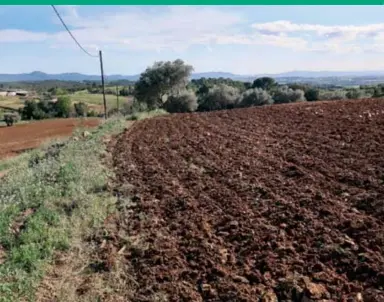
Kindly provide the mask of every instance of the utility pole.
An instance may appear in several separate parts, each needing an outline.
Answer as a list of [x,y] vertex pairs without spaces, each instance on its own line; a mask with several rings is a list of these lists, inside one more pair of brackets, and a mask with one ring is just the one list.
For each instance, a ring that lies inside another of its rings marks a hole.
[[117,109],[119,112],[119,95],[118,84],[116,87],[117,104]]
[[100,62],[101,74],[102,88],[103,96],[105,119],[107,119],[107,108],[105,92],[104,74],[103,65],[102,52],[103,51],[99,50],[99,56]]

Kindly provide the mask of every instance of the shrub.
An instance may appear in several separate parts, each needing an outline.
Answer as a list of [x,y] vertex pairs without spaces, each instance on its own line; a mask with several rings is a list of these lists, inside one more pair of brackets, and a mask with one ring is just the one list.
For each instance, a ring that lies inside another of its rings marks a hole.
[[273,100],[270,94],[266,91],[260,88],[253,88],[255,89],[250,89],[244,92],[241,97],[240,100],[240,106],[242,107],[259,106],[269,104],[273,104]]
[[56,112],[58,117],[64,117],[66,118],[70,116],[72,107],[70,98],[67,96],[61,96],[59,97],[58,98],[56,104],[55,102],[55,106]]
[[94,110],[90,110],[92,111],[88,111],[87,116],[90,117],[97,117],[98,115],[98,113]]
[[57,110],[57,105],[51,101],[45,100],[38,102],[34,100],[28,100],[26,101],[25,102],[24,107],[20,112],[22,116],[22,118],[28,120],[33,119],[38,120],[55,117],[58,116]]
[[320,92],[319,90],[314,88],[311,88],[307,90],[304,95],[307,101],[315,101],[319,100]]
[[373,94],[361,89],[351,89],[346,93],[346,97],[349,99],[355,99],[368,98],[372,97]]
[[23,109],[21,110],[21,114],[23,119],[29,120],[34,118],[34,112],[38,110],[37,102],[34,100],[29,100],[25,101]]
[[301,101],[305,101],[304,91],[299,89],[294,90],[285,86],[284,86],[277,88],[274,92],[273,99],[276,104],[289,103]]
[[113,108],[109,110],[108,113],[108,117],[114,116],[119,114],[121,113],[119,109],[115,108]]
[[77,116],[87,116],[88,110],[88,106],[87,104],[83,102],[79,102],[79,103],[74,104],[74,108]]
[[13,126],[13,124],[18,122],[19,120],[20,122],[20,116],[19,114],[15,112],[16,113],[8,113],[4,114],[4,120],[7,126]]
[[340,100],[345,99],[347,98],[346,93],[346,91],[342,90],[336,90],[330,91],[322,90],[324,91],[320,91],[319,99],[322,100]]
[[40,111],[40,112],[36,114],[39,115],[39,114],[45,116],[42,118],[51,118],[56,116],[57,115],[55,105],[52,101],[46,100],[41,100],[41,101],[37,103],[38,111]]
[[252,85],[253,88],[260,88],[265,90],[269,90],[277,85],[276,81],[272,78],[268,77],[261,77],[263,78],[258,78],[255,80],[254,81]]
[[132,102],[125,102],[122,107],[121,112],[123,115],[130,115],[139,112],[143,112],[148,110],[148,108],[147,104],[143,102],[139,102],[136,100]]
[[208,93],[202,99],[199,105],[199,111],[208,111],[224,109],[230,109],[236,107],[238,103],[239,97],[239,89],[223,84],[219,84],[209,89]]
[[196,110],[198,106],[197,99],[197,98],[194,92],[186,90],[177,95],[170,95],[164,105],[164,109],[169,112],[172,113],[192,112]]

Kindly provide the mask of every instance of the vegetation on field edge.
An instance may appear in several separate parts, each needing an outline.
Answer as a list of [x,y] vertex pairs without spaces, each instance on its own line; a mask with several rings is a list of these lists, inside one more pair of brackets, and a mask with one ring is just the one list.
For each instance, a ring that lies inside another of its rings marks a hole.
[[77,130],[73,138],[65,142],[57,143],[43,149],[35,150],[14,159],[1,162],[0,169],[10,169],[0,184],[0,301],[18,301],[22,299],[33,300],[35,290],[55,253],[71,249],[71,243],[80,237],[84,236],[94,228],[100,224],[113,207],[115,199],[107,190],[107,182],[111,174],[101,162],[101,157],[106,150],[102,140],[105,136],[121,132],[126,124],[125,119],[119,118],[112,118],[90,133]]

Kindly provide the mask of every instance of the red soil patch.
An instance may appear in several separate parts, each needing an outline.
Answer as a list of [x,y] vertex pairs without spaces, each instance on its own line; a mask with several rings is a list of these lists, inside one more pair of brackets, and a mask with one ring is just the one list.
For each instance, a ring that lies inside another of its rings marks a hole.
[[135,279],[135,288],[127,286],[126,298],[131,301],[154,301],[157,293],[167,294],[169,301],[360,301],[384,301],[384,100],[357,100],[308,104],[284,105],[197,114],[180,114],[140,121],[116,139],[112,149],[117,176],[117,188],[123,196],[120,200],[120,214],[110,217],[106,226],[109,236],[100,238],[99,256],[104,260],[104,269],[110,268],[124,245],[123,260],[127,274]]
[[55,138],[70,136],[76,127],[95,127],[100,123],[100,119],[96,118],[89,118],[85,120],[73,118],[63,119],[48,120],[16,125],[12,127],[0,127],[0,159],[7,157],[14,156],[24,151],[35,148],[42,144],[44,141]]

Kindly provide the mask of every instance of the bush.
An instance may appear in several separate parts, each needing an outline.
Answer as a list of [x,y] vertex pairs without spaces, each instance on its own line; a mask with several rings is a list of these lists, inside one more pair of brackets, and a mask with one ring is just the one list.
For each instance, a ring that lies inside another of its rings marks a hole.
[[305,101],[304,91],[299,89],[294,90],[285,86],[284,86],[277,88],[274,92],[273,99],[276,104],[289,103],[301,101]]
[[34,114],[38,109],[37,102],[34,100],[28,100],[26,101],[25,101],[23,109],[21,111],[21,115],[23,119],[28,120],[32,119],[34,118]]
[[230,109],[234,108],[238,105],[239,97],[239,89],[223,84],[219,84],[209,89],[208,93],[206,95],[201,101],[198,107],[199,111],[208,111],[224,109]]
[[16,113],[8,113],[4,114],[4,120],[7,126],[13,126],[13,124],[18,122],[19,120],[20,122],[20,116],[19,114],[15,112]]
[[255,89],[250,89],[244,92],[241,97],[240,100],[240,105],[241,107],[260,106],[268,104],[273,104],[273,100],[270,94],[266,91],[260,88],[253,88]]
[[67,96],[62,96],[58,97],[56,104],[55,102],[55,106],[56,112],[58,117],[62,117],[67,118],[71,115],[71,111],[72,107],[70,98]]
[[116,108],[113,108],[109,110],[108,113],[108,117],[110,117],[121,114],[121,111],[120,110]]
[[252,88],[260,88],[265,90],[269,90],[276,86],[277,85],[276,81],[272,78],[268,77],[261,77],[263,78],[258,78],[255,80],[254,81],[252,85]]
[[87,104],[83,102],[79,102],[79,103],[74,104],[74,108],[77,116],[83,116],[83,117],[87,116],[88,110],[88,106]]
[[92,111],[88,111],[87,116],[90,117],[97,117],[98,115],[98,113],[94,110],[90,110]]
[[314,88],[311,88],[307,90],[304,95],[307,101],[315,101],[319,100],[320,92],[319,90]]
[[346,91],[342,90],[336,90],[330,91],[322,90],[324,91],[320,91],[319,99],[322,100],[340,100],[345,99],[347,98],[346,93]]
[[143,112],[148,110],[148,108],[147,104],[143,102],[139,102],[136,100],[132,101],[134,102],[127,102],[123,103],[122,109],[120,110],[123,115],[130,115],[139,112]]
[[169,112],[172,113],[192,112],[196,110],[198,106],[197,99],[197,98],[194,92],[186,90],[177,95],[170,95],[164,105],[164,109]]
[[43,100],[39,102],[38,102],[34,100],[28,100],[26,101],[25,102],[24,107],[20,112],[22,116],[22,118],[28,120],[32,119],[39,120],[48,118],[52,118],[58,116],[57,110],[58,112],[57,104],[47,100]]
[[346,97],[349,99],[355,99],[368,98],[372,97],[372,94],[364,90],[358,89],[351,89],[346,93]]

